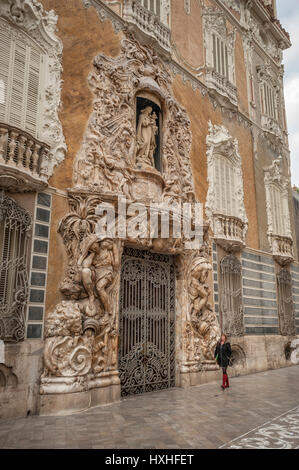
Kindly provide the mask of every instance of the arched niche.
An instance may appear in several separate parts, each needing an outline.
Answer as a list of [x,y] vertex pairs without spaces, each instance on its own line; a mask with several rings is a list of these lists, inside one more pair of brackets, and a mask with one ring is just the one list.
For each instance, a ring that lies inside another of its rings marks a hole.
[[151,108],[152,110],[150,114],[156,122],[157,132],[155,136],[155,144],[156,146],[153,157],[154,157],[154,165],[155,169],[162,173],[163,171],[163,167],[162,163],[163,159],[162,153],[163,145],[163,130],[164,116],[162,100],[155,94],[147,90],[137,91],[135,98],[136,127],[136,132],[138,135],[139,122],[143,111],[147,108]]

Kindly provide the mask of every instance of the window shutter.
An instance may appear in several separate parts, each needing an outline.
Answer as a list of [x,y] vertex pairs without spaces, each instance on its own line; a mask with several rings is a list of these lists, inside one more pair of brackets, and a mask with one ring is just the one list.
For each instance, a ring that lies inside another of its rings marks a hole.
[[0,71],[1,93],[1,97],[4,98],[0,100],[0,121],[4,121],[6,117],[7,102],[8,90],[8,84],[9,70],[11,47],[11,39],[4,29],[2,31],[0,27]]
[[25,88],[25,81],[26,61],[27,47],[22,41],[18,40],[15,44],[14,59],[13,65],[12,82],[11,97],[9,109],[9,123],[13,126],[22,127],[22,124],[24,116]]
[[40,74],[41,66],[41,56],[40,52],[35,50],[31,47],[30,55],[28,75],[27,98],[26,106],[25,125],[25,130],[34,135],[38,134],[37,133],[37,121],[38,115],[39,93]]
[[216,203],[217,211],[221,211],[222,189],[220,182],[220,167],[221,159],[220,157],[216,157],[215,160],[214,168],[215,176],[215,180],[214,178],[215,183]]

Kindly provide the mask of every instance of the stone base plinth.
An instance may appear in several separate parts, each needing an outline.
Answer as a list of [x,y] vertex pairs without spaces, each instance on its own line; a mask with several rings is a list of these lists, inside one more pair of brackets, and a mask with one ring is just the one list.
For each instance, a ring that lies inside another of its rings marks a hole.
[[101,378],[101,377],[88,381],[86,385],[88,390],[74,392],[55,393],[49,394],[49,393],[40,395],[39,404],[39,415],[54,415],[69,414],[74,412],[83,411],[95,406],[108,404],[114,402],[120,401],[121,391],[120,383],[117,376],[113,376],[109,378],[107,377]]

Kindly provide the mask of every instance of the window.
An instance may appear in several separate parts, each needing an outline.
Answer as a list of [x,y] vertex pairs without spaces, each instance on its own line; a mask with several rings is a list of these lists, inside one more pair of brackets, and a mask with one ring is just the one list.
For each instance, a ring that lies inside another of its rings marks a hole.
[[44,55],[40,47],[24,33],[18,29],[17,35],[12,29],[5,27],[5,22],[0,19],[0,121],[4,122],[10,125],[26,131],[38,139],[40,133],[39,124],[40,120],[39,118],[41,99],[41,81],[43,69]]
[[229,71],[228,54],[228,50],[227,46],[223,40],[218,36],[218,35],[214,34],[212,35],[213,39],[213,60],[214,70],[221,75],[229,79]]
[[215,211],[225,215],[239,217],[238,203],[236,197],[236,177],[234,168],[232,162],[229,161],[226,156],[216,155],[215,157],[214,172],[214,176],[215,186],[217,187]]
[[222,259],[220,266],[221,273],[220,300],[221,325],[222,331],[225,331],[227,335],[240,336],[244,334],[243,308],[242,305],[242,266],[240,261],[234,256],[231,254]]
[[25,329],[25,314],[24,310],[26,305],[28,293],[27,258],[28,248],[28,231],[31,229],[32,221],[30,214],[16,203],[13,199],[5,196],[3,192],[0,197],[0,211],[2,218],[0,229],[0,339],[7,341],[19,341],[24,339]]
[[289,180],[282,175],[281,162],[281,158],[275,160],[271,166],[265,169],[265,185],[267,206],[268,224],[268,235],[275,235],[285,237],[291,237],[290,220],[288,198],[288,192]]
[[161,0],[140,0],[140,2],[144,8],[148,9],[149,10],[153,13],[160,19],[161,4],[160,6],[160,4]]
[[262,114],[266,115],[267,116],[276,120],[278,119],[277,106],[277,94],[276,90],[271,87],[267,82],[263,82],[260,87],[261,97],[261,106]]

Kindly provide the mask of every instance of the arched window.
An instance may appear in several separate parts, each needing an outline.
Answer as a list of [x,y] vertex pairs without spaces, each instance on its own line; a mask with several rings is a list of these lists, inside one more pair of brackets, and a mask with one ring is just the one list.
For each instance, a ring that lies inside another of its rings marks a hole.
[[25,314],[24,310],[26,305],[28,290],[27,259],[29,238],[27,233],[31,230],[32,220],[28,211],[19,206],[14,200],[6,196],[3,191],[0,196],[0,339],[7,341],[18,341],[24,339],[25,329]]
[[0,95],[4,99],[0,100],[0,121],[29,132],[34,137],[39,138],[41,129],[39,115],[41,111],[42,79],[45,60],[45,55],[40,47],[24,32],[13,28],[4,20],[0,18],[0,91]]

